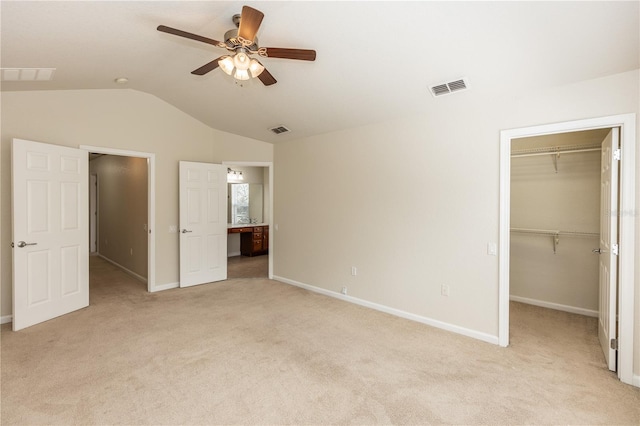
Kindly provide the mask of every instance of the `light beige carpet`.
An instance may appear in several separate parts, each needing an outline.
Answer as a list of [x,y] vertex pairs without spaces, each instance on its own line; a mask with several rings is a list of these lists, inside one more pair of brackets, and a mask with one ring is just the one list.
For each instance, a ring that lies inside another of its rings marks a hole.
[[242,279],[152,294],[145,293],[144,286],[100,259],[92,258],[91,307],[15,333],[3,324],[1,339],[1,424],[482,424],[640,424],[640,390],[619,382],[604,366],[592,319],[518,304],[513,304],[511,348],[502,348],[265,279]]

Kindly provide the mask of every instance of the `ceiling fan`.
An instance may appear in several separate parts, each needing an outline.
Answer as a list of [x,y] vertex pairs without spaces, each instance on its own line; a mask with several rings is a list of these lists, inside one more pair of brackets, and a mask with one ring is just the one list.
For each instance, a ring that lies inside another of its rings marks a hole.
[[238,80],[246,80],[257,77],[265,86],[274,85],[277,81],[259,61],[250,55],[256,55],[266,58],[279,58],[312,61],[316,58],[315,50],[283,48],[259,47],[256,35],[264,16],[262,12],[248,6],[243,6],[241,15],[234,15],[233,22],[238,28],[226,31],[223,42],[162,25],[157,26],[157,30],[163,32],[194,40],[227,49],[231,54],[221,56],[190,73],[197,75],[203,75],[219,67],[226,73]]

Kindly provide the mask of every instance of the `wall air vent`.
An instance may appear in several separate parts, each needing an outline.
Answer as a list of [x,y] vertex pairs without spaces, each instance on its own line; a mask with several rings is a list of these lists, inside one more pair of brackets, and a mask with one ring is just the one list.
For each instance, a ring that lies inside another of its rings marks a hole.
[[469,87],[468,80],[465,78],[452,81],[435,85],[430,87],[430,91],[434,97],[440,96],[468,89]]
[[270,129],[273,133],[278,134],[286,133],[291,131],[290,129],[282,125],[278,126],[277,126]]

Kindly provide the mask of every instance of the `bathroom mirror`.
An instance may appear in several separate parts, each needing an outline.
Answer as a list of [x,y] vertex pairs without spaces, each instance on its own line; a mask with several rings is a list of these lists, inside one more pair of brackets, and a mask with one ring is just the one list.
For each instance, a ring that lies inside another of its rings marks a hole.
[[228,219],[229,223],[236,225],[242,224],[263,223],[263,184],[230,183],[228,190]]

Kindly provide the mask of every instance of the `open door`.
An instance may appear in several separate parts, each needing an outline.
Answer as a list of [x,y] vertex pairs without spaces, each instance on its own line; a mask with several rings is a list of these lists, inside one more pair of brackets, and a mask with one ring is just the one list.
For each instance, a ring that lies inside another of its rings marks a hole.
[[88,153],[83,150],[17,139],[13,139],[12,152],[13,289],[13,331],[18,330],[88,306],[89,299],[88,252]]
[[598,335],[609,370],[616,371],[616,367],[617,309],[617,283],[618,261],[618,181],[619,143],[619,128],[613,128],[602,143],[601,178],[601,188],[600,247],[594,251],[599,253],[599,312]]
[[223,280],[227,279],[227,167],[217,164],[186,162],[181,161],[179,165],[180,229],[180,287],[184,287]]

